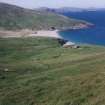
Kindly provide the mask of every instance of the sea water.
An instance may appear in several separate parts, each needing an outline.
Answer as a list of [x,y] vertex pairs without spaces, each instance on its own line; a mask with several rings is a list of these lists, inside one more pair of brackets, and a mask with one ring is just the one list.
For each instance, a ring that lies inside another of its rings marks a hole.
[[75,12],[63,13],[63,15],[68,16],[68,17],[78,19],[87,21],[95,25],[93,26],[95,27],[91,27],[86,29],[72,30],[68,30],[59,32],[61,36],[65,39],[69,40],[76,43],[82,43],[89,44],[104,45],[105,47],[105,11],[84,11],[82,12]]

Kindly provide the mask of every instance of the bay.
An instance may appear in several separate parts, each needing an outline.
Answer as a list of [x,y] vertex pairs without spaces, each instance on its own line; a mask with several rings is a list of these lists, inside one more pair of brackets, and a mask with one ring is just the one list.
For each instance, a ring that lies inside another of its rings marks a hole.
[[75,12],[63,13],[63,15],[67,16],[71,18],[71,17],[77,19],[84,20],[92,23],[96,26],[89,28],[85,29],[73,30],[68,30],[59,32],[62,37],[67,40],[69,40],[76,43],[82,43],[89,44],[104,45],[105,47],[105,11],[84,11],[82,12]]

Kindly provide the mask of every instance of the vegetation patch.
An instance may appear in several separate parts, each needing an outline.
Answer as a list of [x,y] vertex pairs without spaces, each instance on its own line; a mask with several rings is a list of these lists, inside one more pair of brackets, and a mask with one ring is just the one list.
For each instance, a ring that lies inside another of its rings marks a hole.
[[104,105],[105,103],[105,52],[105,48],[100,46],[93,46],[89,45],[81,46],[81,48],[77,49],[63,48],[56,39],[46,38],[9,38],[5,39],[0,39],[0,105]]

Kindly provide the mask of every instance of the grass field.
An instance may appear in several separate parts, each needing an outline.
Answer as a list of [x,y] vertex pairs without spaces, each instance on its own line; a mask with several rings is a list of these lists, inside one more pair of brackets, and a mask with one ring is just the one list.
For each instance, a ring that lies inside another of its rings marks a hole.
[[22,39],[16,38],[10,38],[6,39],[0,39],[0,105],[105,105],[105,48],[103,47],[87,45],[82,46],[78,49],[62,48],[59,43],[55,39],[47,38],[20,38]]

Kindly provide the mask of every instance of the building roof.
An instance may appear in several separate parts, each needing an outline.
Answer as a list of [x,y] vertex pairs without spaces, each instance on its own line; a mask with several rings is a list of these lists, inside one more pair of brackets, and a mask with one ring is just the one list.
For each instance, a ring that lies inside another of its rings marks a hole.
[[65,43],[64,46],[75,45],[75,43],[69,41]]

